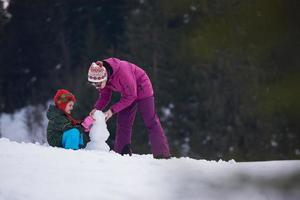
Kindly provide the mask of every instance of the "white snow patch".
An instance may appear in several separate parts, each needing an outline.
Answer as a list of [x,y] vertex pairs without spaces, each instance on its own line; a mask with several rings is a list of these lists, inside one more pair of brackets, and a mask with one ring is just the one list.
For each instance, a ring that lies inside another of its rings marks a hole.
[[197,9],[197,7],[193,5],[190,6],[191,11],[196,11]]
[[24,122],[24,116],[26,111],[25,109],[21,109],[13,114],[3,114],[0,116],[1,120],[0,118],[1,125],[0,123],[0,129],[2,137],[5,137],[10,139],[14,141],[21,142],[29,142],[31,141],[27,131],[26,130],[26,126]]
[[30,81],[33,83],[33,82],[37,81],[37,77],[35,76],[33,77],[32,77]]
[[[34,142],[38,141],[42,143],[45,141],[46,129],[48,121],[46,117],[47,106],[46,106],[44,110],[42,104],[37,106],[27,106],[19,110],[18,110],[11,114],[0,113],[0,129],[1,137],[5,137],[13,141],[22,142]],[[34,112],[41,112],[38,114],[42,116],[41,121],[31,124],[30,129],[26,124],[26,122],[34,122],[35,118],[34,117]],[[49,102],[47,105],[51,103]]]
[[174,109],[174,104],[170,103],[169,103],[167,107],[163,107],[161,110],[163,115],[162,114],[162,119],[163,121],[167,121],[169,119],[173,116],[172,111],[173,107]]
[[277,147],[278,145],[278,144],[275,140],[271,140],[271,142],[270,142],[272,147]]
[[259,162],[237,163],[232,160],[228,162],[222,160],[218,161],[195,160],[188,158],[174,158],[167,160],[156,160],[150,155],[121,156],[112,152],[81,150],[75,151],[38,145],[12,142],[3,138],[0,141],[0,200],[8,199],[21,200],[25,199],[36,200],[64,200],[68,199],[77,200],[83,199],[94,200],[104,199],[115,200],[137,200],[144,199],[167,200],[197,200],[201,199],[210,200],[219,200],[223,199],[234,200],[280,200],[284,199],[293,200],[298,200],[300,196],[300,183],[299,179],[300,161],[279,161]]
[[1,0],[3,3],[3,8],[6,9],[9,5],[9,1],[11,0]]
[[57,70],[61,69],[62,64],[61,66],[61,64],[57,64],[55,68],[55,70]]
[[183,21],[186,25],[188,22],[189,24],[190,18],[189,14],[184,14],[183,17]]

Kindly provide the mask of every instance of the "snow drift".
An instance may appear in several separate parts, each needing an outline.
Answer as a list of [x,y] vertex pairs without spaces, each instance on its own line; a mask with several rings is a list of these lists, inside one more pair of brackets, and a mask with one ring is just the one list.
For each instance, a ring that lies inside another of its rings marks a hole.
[[121,156],[112,152],[107,152],[92,150],[81,150],[75,151],[29,143],[22,143],[12,142],[4,138],[0,138],[0,200],[21,200],[26,199],[35,200],[70,199],[75,200],[80,199],[97,200],[101,199],[116,200],[138,200],[149,199],[156,200],[193,199],[216,200],[220,199],[237,200],[249,199],[258,200],[279,200],[283,199],[298,200],[300,196],[300,161],[280,161],[237,163],[232,160],[228,162],[222,161],[217,161],[196,160],[188,158],[173,158],[169,160],[156,160],[150,155]]

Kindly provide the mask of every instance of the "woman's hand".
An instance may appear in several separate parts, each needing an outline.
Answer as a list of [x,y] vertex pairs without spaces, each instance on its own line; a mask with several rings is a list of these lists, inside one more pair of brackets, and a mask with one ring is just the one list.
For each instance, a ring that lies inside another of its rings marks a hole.
[[95,120],[93,116],[95,112],[97,109],[95,108],[89,113],[89,117],[90,116]]
[[110,109],[104,113],[105,117],[105,121],[106,121],[112,117],[113,115],[113,113]]

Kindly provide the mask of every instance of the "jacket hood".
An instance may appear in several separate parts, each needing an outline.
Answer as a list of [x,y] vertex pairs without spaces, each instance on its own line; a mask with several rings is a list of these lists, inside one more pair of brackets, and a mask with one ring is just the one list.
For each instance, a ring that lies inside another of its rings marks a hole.
[[65,114],[54,105],[50,105],[46,115],[48,119],[48,120],[52,120],[59,116],[63,115]]
[[120,62],[122,61],[117,58],[109,58],[104,60],[102,60],[108,63],[112,68],[113,72],[114,73],[110,75],[113,76],[114,76],[117,71],[118,71],[120,67]]

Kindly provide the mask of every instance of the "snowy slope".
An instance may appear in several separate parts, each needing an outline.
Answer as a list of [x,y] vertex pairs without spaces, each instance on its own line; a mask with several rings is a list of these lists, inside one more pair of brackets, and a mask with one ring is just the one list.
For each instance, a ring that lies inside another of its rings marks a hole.
[[0,138],[0,200],[19,200],[24,199],[37,200],[70,199],[75,200],[79,199],[94,200],[104,199],[113,200],[135,200],[149,199],[153,200],[194,199],[202,199],[206,200],[215,199],[242,200],[240,199],[267,200],[286,199],[293,200],[300,199],[300,185],[299,181],[300,161],[280,161],[239,163],[233,162],[196,160],[188,158],[173,158],[169,160],[155,160],[149,155],[121,156],[111,152],[104,152],[88,150],[75,151],[49,147],[36,144],[12,142],[4,138]]
[[[46,117],[46,113],[47,109],[51,102],[50,100],[46,105],[28,106],[18,110],[11,114],[0,113],[0,135],[13,141],[22,142],[33,142],[37,141],[41,143],[45,140],[46,134],[46,129],[48,121]],[[41,118],[41,122],[37,123],[34,118],[33,120],[34,112],[38,112]],[[32,130],[29,130],[27,124],[26,126],[26,121],[31,122]]]

